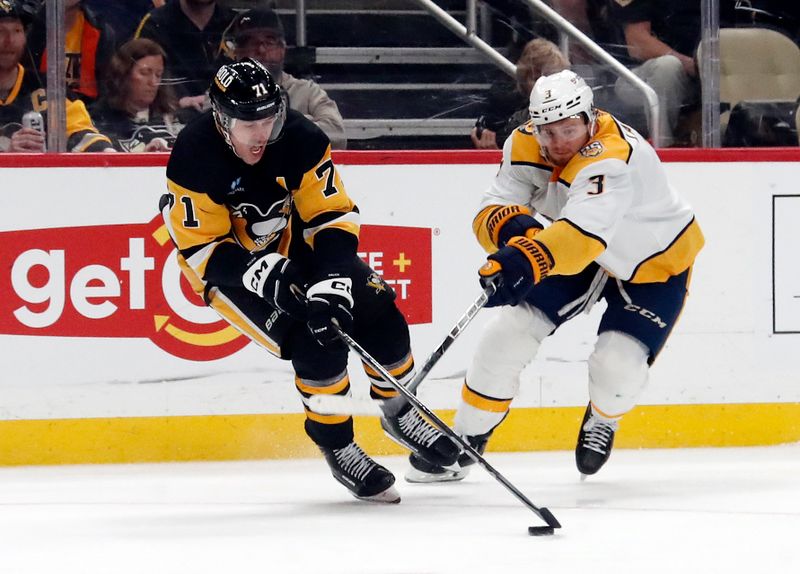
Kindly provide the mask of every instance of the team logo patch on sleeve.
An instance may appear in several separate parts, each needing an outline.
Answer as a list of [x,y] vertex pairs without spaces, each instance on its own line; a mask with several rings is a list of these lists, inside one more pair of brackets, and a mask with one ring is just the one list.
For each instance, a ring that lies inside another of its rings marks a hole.
[[604,147],[600,141],[592,141],[578,152],[584,157],[596,157],[600,155],[604,152]]
[[387,291],[388,286],[381,276],[376,273],[371,273],[367,280],[367,286],[371,288],[375,289],[376,294],[378,293]]

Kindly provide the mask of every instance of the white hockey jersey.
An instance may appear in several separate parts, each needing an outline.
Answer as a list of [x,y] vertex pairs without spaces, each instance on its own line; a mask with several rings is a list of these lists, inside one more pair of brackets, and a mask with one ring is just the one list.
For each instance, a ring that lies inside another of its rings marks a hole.
[[638,283],[662,282],[690,267],[704,243],[703,235],[690,207],[669,184],[664,168],[654,150],[642,136],[607,113],[599,111],[595,136],[562,169],[549,163],[541,150],[530,123],[517,129],[505,142],[501,167],[491,187],[485,192],[473,228],[482,246],[490,253],[498,249],[490,223],[499,206],[525,206],[555,222],[535,235],[535,241],[544,246],[552,261],[547,274],[576,274],[594,260],[614,277]]

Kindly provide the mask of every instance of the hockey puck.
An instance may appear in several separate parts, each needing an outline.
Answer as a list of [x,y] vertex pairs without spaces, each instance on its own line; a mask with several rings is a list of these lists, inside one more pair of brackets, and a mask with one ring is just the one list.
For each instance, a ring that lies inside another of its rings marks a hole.
[[549,526],[532,526],[527,529],[530,536],[545,536],[554,534],[554,528]]

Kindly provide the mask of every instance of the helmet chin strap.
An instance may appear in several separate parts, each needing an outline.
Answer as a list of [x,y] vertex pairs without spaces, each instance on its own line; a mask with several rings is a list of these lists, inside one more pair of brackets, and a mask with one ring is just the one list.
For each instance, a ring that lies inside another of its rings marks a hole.
[[594,137],[597,129],[597,115],[598,117],[597,110],[593,107],[590,111],[588,126],[589,124],[589,135],[590,139]]

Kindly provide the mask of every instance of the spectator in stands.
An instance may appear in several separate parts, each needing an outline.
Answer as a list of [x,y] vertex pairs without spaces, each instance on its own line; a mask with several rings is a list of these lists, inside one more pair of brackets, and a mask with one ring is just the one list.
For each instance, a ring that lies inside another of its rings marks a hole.
[[[0,152],[45,152],[45,134],[33,128],[22,126],[23,115],[31,111],[46,115],[47,106],[45,85],[34,71],[27,71],[20,62],[26,50],[25,26],[30,23],[30,14],[24,11],[20,0],[1,0],[0,5]],[[96,130],[82,101],[67,99],[66,104],[67,151],[114,151],[109,139]]]
[[[102,92],[103,87],[101,82],[107,65],[115,47],[115,37],[110,27],[106,25],[80,0],[65,0],[65,47],[67,88],[88,105],[95,101]],[[28,32],[28,45],[34,65],[40,73],[47,73],[46,26],[46,4],[43,4]]]
[[[630,57],[634,59],[632,70],[636,75],[653,88],[659,98],[663,120],[660,124],[660,138],[655,144],[660,147],[668,147],[674,145],[673,135],[678,123],[681,109],[699,101],[700,89],[697,68],[694,56],[701,37],[700,19],[701,9],[699,1],[676,2],[668,0],[614,0],[612,7],[612,17],[622,26]],[[615,91],[620,99],[628,103],[645,103],[643,94],[623,77],[616,82]]]
[[276,12],[270,9],[258,9],[246,10],[237,17],[232,26],[234,53],[237,60],[250,56],[265,66],[287,96],[290,107],[298,111],[314,122],[330,138],[332,149],[345,149],[347,144],[344,122],[337,105],[317,83],[309,79],[296,78],[284,70],[286,46],[283,26]]
[[165,4],[167,0],[83,0],[83,4],[95,13],[101,21],[107,24],[113,31],[118,45],[125,43],[132,38],[141,20],[148,12]]
[[180,108],[200,112],[209,108],[210,104],[206,92],[209,84],[217,69],[229,60],[222,48],[222,37],[233,18],[233,12],[218,5],[216,0],[172,0],[161,7],[153,10],[143,18],[135,34],[135,38],[145,38],[153,40],[165,50],[169,64],[165,80],[174,83]]
[[174,94],[170,86],[161,83],[167,56],[158,44],[148,39],[140,38],[125,43],[112,57],[108,70],[106,95],[90,109],[97,128],[110,137],[117,151],[135,152],[169,151],[181,127],[174,115],[177,106]]
[[552,74],[570,67],[570,62],[553,42],[539,38],[528,42],[516,64],[516,85],[513,89],[506,83],[494,84],[489,95],[486,113],[479,118],[470,135],[475,147],[481,149],[499,149],[507,138],[515,128],[529,120],[528,101],[533,84],[540,76]]

